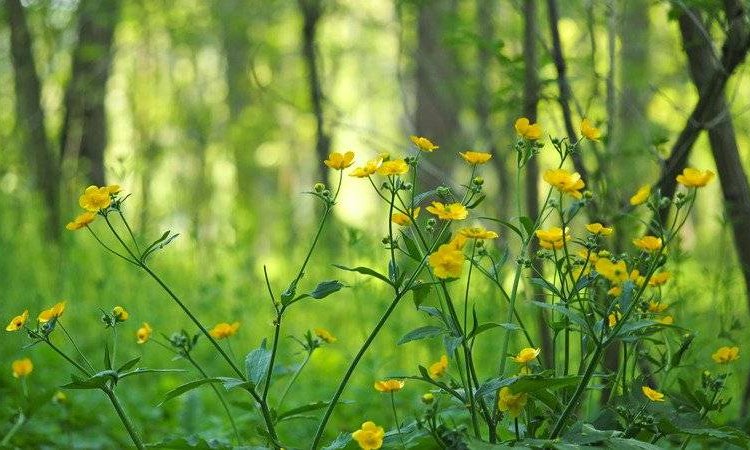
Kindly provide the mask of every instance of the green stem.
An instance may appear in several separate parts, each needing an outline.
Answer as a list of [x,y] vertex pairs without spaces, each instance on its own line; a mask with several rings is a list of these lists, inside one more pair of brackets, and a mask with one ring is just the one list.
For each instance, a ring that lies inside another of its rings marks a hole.
[[64,333],[72,344],[77,352],[83,360],[92,371],[96,371],[91,363],[82,352],[75,341],[64,326],[63,326],[62,322],[58,319],[56,323],[62,329]]
[[26,417],[21,409],[19,409],[18,417],[16,421],[8,432],[3,438],[0,442],[0,446],[3,447],[7,446],[12,438],[20,429],[26,421],[27,417]]
[[90,372],[84,367],[59,349],[58,347],[51,343],[51,342],[47,336],[43,340],[57,353],[61,356],[76,368],[88,377],[92,376]]
[[397,431],[399,435],[399,439],[403,449],[407,449],[402,435],[400,425],[395,404],[395,394],[392,390],[390,393],[392,409],[396,426]]
[[[234,433],[238,445],[241,445],[241,438],[237,427],[233,417],[224,397],[218,389],[213,383],[208,383],[220,401],[224,409],[229,420]],[[207,374],[189,354],[185,354],[184,356],[205,379],[209,378]]]
[[280,411],[283,404],[284,400],[290,391],[291,388],[298,378],[300,374],[309,361],[313,351],[309,351],[300,366],[296,370],[286,387],[281,396],[278,402],[277,411]]
[[132,241],[136,248],[137,253],[141,256],[141,252],[136,239],[132,230],[124,216],[121,210],[118,207],[117,211],[129,234]]
[[112,404],[136,447],[139,450],[145,449],[145,447],[135,428],[114,392],[108,388],[103,389],[103,391],[107,396]]
[[[512,323],[515,309],[515,304],[521,273],[523,266],[519,262],[514,278],[513,285],[510,297],[509,312],[507,321],[508,325]],[[506,331],[504,337],[500,355],[501,356],[501,360],[499,372],[500,376],[504,376],[505,368],[508,354],[508,350],[511,332],[510,326]]]
[[125,256],[114,250],[104,243],[94,232],[87,224],[86,228],[90,232],[97,242],[101,245],[107,250],[117,256],[131,264],[138,265],[138,262],[131,259]]
[[602,345],[597,345],[584,374],[576,389],[556,423],[548,439],[555,439],[559,436],[566,421],[573,411],[578,405],[580,399],[595,371],[604,348]]

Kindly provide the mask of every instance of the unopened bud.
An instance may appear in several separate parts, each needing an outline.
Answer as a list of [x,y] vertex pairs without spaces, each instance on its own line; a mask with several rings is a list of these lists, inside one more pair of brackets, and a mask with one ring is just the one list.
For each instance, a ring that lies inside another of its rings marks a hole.
[[324,184],[319,182],[314,185],[314,190],[315,192],[320,193],[325,189],[325,185]]

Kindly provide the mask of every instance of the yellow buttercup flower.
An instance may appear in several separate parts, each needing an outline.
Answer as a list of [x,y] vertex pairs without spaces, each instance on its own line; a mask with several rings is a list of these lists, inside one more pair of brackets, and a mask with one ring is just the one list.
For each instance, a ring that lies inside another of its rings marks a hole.
[[540,247],[547,249],[562,249],[565,240],[569,240],[568,229],[566,228],[565,232],[559,227],[553,227],[546,230],[536,230],[535,234],[539,240]]
[[642,386],[642,391],[645,396],[650,400],[656,402],[661,402],[665,401],[664,399],[665,395],[662,393],[650,388],[650,387],[646,386]]
[[212,330],[208,333],[216,339],[222,339],[230,337],[234,335],[237,331],[240,325],[239,321],[231,324],[223,322],[214,326]]
[[640,238],[633,239],[633,244],[640,249],[647,252],[651,252],[658,251],[662,246],[662,239],[654,236],[647,235]]
[[97,212],[110,206],[111,202],[110,190],[106,187],[98,187],[93,185],[86,188],[83,195],[79,196],[79,205],[84,209],[91,212]]
[[16,331],[22,328],[27,320],[29,315],[28,310],[24,310],[22,314],[14,317],[6,327],[6,331]]
[[715,174],[711,170],[702,171],[692,168],[685,168],[682,173],[675,178],[677,182],[687,187],[704,187],[714,178]]
[[375,450],[382,447],[384,435],[384,429],[371,421],[364,422],[360,429],[352,433],[352,437],[358,444],[362,450]]
[[498,396],[498,409],[504,412],[508,412],[511,417],[516,418],[521,414],[528,400],[528,394],[524,393],[513,394],[512,390],[506,386],[501,389]]
[[609,314],[608,317],[608,324],[610,328],[614,327],[617,323],[621,317],[621,314],[617,311],[614,312]]
[[645,277],[641,275],[640,274],[639,270],[635,269],[630,273],[629,279],[637,286],[640,287],[644,284],[645,280]]
[[428,257],[428,262],[436,277],[443,279],[452,278],[457,278],[461,276],[463,265],[465,258],[463,252],[449,243],[442,245],[433,253]]
[[383,162],[377,170],[377,173],[381,175],[401,175],[407,173],[409,169],[409,165],[402,159],[396,159]]
[[541,349],[539,348],[536,349],[528,347],[521,350],[516,356],[512,357],[513,361],[520,364],[526,364],[538,357],[540,353]]
[[45,323],[55,318],[61,317],[64,312],[66,304],[66,301],[62,301],[57,303],[52,307],[48,309],[41,312],[38,317],[38,322]]
[[586,225],[586,230],[593,234],[598,235],[607,236],[611,235],[613,231],[613,227],[606,227],[597,222]]
[[648,312],[654,313],[657,314],[661,313],[667,309],[669,305],[668,305],[664,303],[651,301],[649,303],[647,308]]
[[403,380],[390,379],[390,380],[377,381],[374,383],[374,387],[377,391],[386,393],[399,391],[404,387],[405,383]]
[[493,231],[487,230],[480,226],[470,227],[463,228],[459,230],[459,234],[467,238],[474,239],[495,239],[499,237],[498,233]]
[[144,344],[149,340],[153,330],[148,323],[144,322],[141,327],[137,330],[136,335],[138,344]]
[[487,162],[492,158],[492,154],[484,152],[469,151],[468,150],[464,152],[459,152],[459,155],[468,163],[472,165],[479,165],[483,164]]
[[594,126],[593,122],[586,118],[583,118],[580,127],[580,131],[583,136],[592,141],[598,141],[602,134],[600,130]]
[[717,363],[721,364],[725,364],[739,359],[739,347],[729,347],[725,346],[720,348],[712,355],[712,359]]
[[89,211],[87,211],[79,215],[66,225],[66,229],[73,231],[83,228],[87,226],[94,221],[96,217],[96,213]]
[[327,343],[333,343],[337,341],[337,339],[331,332],[326,329],[322,328],[315,328],[313,331],[316,336],[323,341]]
[[119,185],[116,184],[105,186],[109,194],[111,195],[115,195],[121,192],[121,188]]
[[567,194],[577,199],[582,198],[582,193],[579,191],[584,188],[585,184],[580,175],[576,172],[572,173],[564,169],[549,169],[543,174],[543,179],[559,191]]
[[[411,224],[412,220],[408,214],[397,212],[392,215],[391,220],[395,223],[401,226],[407,226]],[[414,219],[416,219],[420,213],[421,207],[415,207],[411,214]]]
[[13,361],[11,365],[12,373],[15,378],[22,378],[28,376],[33,370],[33,365],[32,361],[28,358],[24,358],[17,360]]
[[427,138],[425,137],[412,135],[410,138],[411,142],[418,147],[421,151],[432,152],[440,147],[436,145]]
[[601,258],[595,263],[595,268],[598,273],[613,283],[620,283],[628,279],[628,274],[626,264],[625,262],[621,260],[616,263],[607,258]]
[[129,314],[123,307],[119,306],[115,306],[112,310],[112,314],[116,320],[118,322],[122,322],[126,321],[129,317]]
[[658,322],[665,325],[672,325],[674,322],[673,316],[669,315],[657,320],[657,322]]
[[515,120],[514,127],[518,135],[528,140],[538,140],[542,135],[542,127],[538,124],[531,124],[528,118],[524,117]]
[[334,152],[329,155],[328,159],[324,160],[325,165],[332,169],[338,170],[342,170],[349,167],[353,164],[354,156],[354,152],[348,151],[345,153]]
[[377,172],[383,161],[383,158],[379,157],[369,161],[363,166],[355,168],[349,175],[350,176],[361,178],[366,178]]
[[442,355],[439,361],[432,364],[428,369],[430,376],[434,379],[442,377],[446,373],[448,366],[448,360],[446,355]]
[[433,201],[431,206],[426,207],[427,211],[435,215],[442,220],[462,220],[468,218],[468,211],[465,206],[460,203],[454,203],[446,205],[440,202]]
[[607,294],[614,297],[618,297],[622,292],[622,290],[621,286],[617,285],[612,287],[607,291]]
[[640,187],[634,195],[629,200],[631,205],[636,206],[642,204],[647,201],[651,194],[651,186],[647,184]]
[[649,282],[649,286],[660,286],[665,284],[671,277],[671,272],[660,272],[653,274]]

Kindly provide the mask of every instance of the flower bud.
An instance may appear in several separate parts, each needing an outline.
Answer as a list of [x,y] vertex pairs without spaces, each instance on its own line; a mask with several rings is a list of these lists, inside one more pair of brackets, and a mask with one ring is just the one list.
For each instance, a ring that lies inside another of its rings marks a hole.
[[412,189],[413,187],[412,183],[405,183],[402,185],[402,189],[408,191]]
[[431,393],[426,393],[421,396],[421,400],[425,405],[429,405],[433,403],[434,401],[434,395]]
[[438,186],[436,190],[437,195],[442,198],[448,198],[451,192],[450,188],[445,186]]
[[316,193],[320,193],[325,189],[325,185],[322,183],[319,182],[314,185],[314,190]]
[[481,186],[484,184],[484,180],[483,177],[479,176],[477,176],[473,178],[472,183],[477,186]]

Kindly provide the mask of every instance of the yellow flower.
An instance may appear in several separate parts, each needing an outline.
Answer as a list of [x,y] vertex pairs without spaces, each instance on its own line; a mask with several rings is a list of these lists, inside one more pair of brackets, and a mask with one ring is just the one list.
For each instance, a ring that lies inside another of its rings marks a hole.
[[600,223],[597,222],[586,225],[586,230],[593,234],[598,235],[607,236],[611,235],[613,231],[613,227],[605,227]]
[[651,186],[647,184],[640,187],[634,195],[630,199],[630,204],[634,206],[640,205],[647,201],[650,196],[651,192]]
[[607,294],[614,297],[618,297],[622,292],[622,288],[619,286],[612,286],[607,292]]
[[208,333],[216,339],[222,339],[230,337],[234,335],[237,331],[240,325],[239,321],[231,324],[223,322],[214,326],[212,330]]
[[498,233],[493,231],[487,230],[480,226],[470,227],[463,228],[459,230],[459,234],[467,238],[480,239],[495,239],[499,237]]
[[67,401],[67,396],[64,392],[60,391],[58,391],[53,395],[52,399],[53,403],[59,404],[64,403]]
[[38,321],[42,323],[46,323],[54,318],[58,318],[61,317],[65,309],[66,301],[62,301],[57,303],[49,309],[45,310],[40,313],[38,317]]
[[671,272],[664,272],[654,273],[649,281],[649,285],[653,287],[664,285],[671,277]]
[[640,238],[633,239],[633,244],[640,249],[647,252],[653,252],[661,249],[662,245],[662,239],[649,235],[647,235]]
[[115,306],[112,311],[112,314],[118,322],[122,322],[126,321],[129,317],[129,314],[123,307],[119,306]]
[[354,158],[354,152],[349,151],[343,154],[338,152],[334,152],[329,155],[328,159],[324,160],[325,165],[332,169],[338,170],[342,170],[352,165]]
[[29,315],[28,310],[24,310],[22,314],[13,318],[7,326],[5,331],[17,331],[23,327]]
[[432,364],[429,368],[429,372],[430,376],[434,379],[442,377],[446,373],[448,366],[448,360],[446,355],[442,355],[439,361]]
[[514,127],[519,136],[529,140],[537,140],[541,137],[542,133],[542,127],[538,124],[531,124],[528,118],[524,117],[515,120]]
[[505,386],[500,390],[498,398],[498,409],[504,412],[508,412],[511,417],[516,418],[521,414],[528,400],[528,394],[524,393],[514,394],[509,387]]
[[327,343],[333,343],[337,341],[337,339],[331,332],[326,329],[322,328],[315,328],[313,331],[316,336],[323,341]]
[[657,322],[666,325],[672,325],[674,322],[673,316],[669,315],[657,320]]
[[640,274],[639,270],[635,269],[630,273],[629,279],[636,285],[636,286],[641,287],[645,281],[645,277],[640,275]]
[[426,393],[421,396],[421,400],[424,404],[428,405],[433,403],[434,399],[434,394],[427,392],[429,393]]
[[144,322],[141,327],[137,330],[136,335],[138,344],[142,344],[146,343],[149,339],[152,333],[152,329],[148,323]]
[[121,192],[121,188],[119,185],[116,184],[105,186],[109,194],[111,195],[115,195]]
[[585,249],[581,249],[577,254],[584,262],[588,259],[589,264],[594,264],[600,258],[597,254],[593,252],[589,252],[589,251]]
[[715,174],[711,170],[702,171],[692,168],[685,168],[682,173],[675,178],[677,182],[687,187],[704,187],[712,180]]
[[97,212],[110,206],[111,202],[110,190],[106,187],[98,187],[93,185],[86,188],[83,195],[79,196],[79,205],[84,209],[91,212]]
[[464,254],[460,249],[456,249],[451,243],[440,245],[437,251],[430,255],[428,259],[428,263],[432,268],[435,276],[442,279],[453,278],[457,278],[461,276],[464,260]]
[[377,170],[377,173],[381,175],[399,175],[407,173],[409,169],[409,165],[402,159],[396,159],[383,162]]
[[377,381],[374,383],[374,387],[377,391],[386,393],[398,391],[404,387],[405,383],[403,380],[390,379],[390,380]]
[[420,150],[428,152],[433,152],[440,147],[436,145],[427,138],[425,137],[411,135],[410,138],[411,142],[417,146]]
[[361,178],[365,178],[377,172],[378,169],[381,165],[384,159],[379,157],[375,159],[368,161],[364,166],[356,168],[348,175],[351,176]]
[[598,273],[613,283],[620,283],[628,279],[628,274],[626,264],[625,262],[621,260],[616,263],[607,258],[601,258],[595,263],[595,268]]
[[664,398],[665,397],[663,393],[657,391],[647,386],[642,386],[642,391],[645,396],[650,400],[656,402],[661,402],[665,401]]
[[712,358],[716,363],[723,364],[728,363],[739,359],[739,347],[725,347],[727,346],[719,348],[712,356]]
[[579,191],[584,188],[585,184],[580,175],[576,172],[572,173],[564,169],[549,169],[543,174],[543,179],[559,191],[570,195],[577,199],[582,198],[582,193]]
[[568,231],[567,227],[564,234],[562,229],[558,227],[553,227],[546,230],[538,230],[534,232],[539,240],[539,244],[542,248],[549,249],[560,249],[563,247],[564,241],[569,239]]
[[610,328],[614,327],[617,323],[621,317],[621,314],[617,311],[614,312],[609,314],[608,319],[608,324]]
[[468,211],[465,206],[460,203],[454,203],[446,205],[440,202],[432,202],[432,205],[425,207],[427,211],[435,215],[442,220],[462,220],[468,218]]
[[536,349],[528,347],[521,350],[516,356],[512,357],[515,363],[526,364],[535,359],[540,353],[541,349],[539,348]]
[[580,127],[581,134],[588,139],[592,141],[598,141],[601,136],[601,131],[597,128],[594,125],[589,119],[583,117]]
[[647,308],[648,312],[654,313],[657,314],[661,313],[667,309],[669,305],[659,302],[650,301]]
[[492,158],[492,154],[484,152],[480,152],[470,151],[467,150],[466,152],[459,152],[459,155],[468,163],[474,165],[479,165],[483,164],[487,162]]
[[[407,226],[411,224],[411,219],[408,214],[397,212],[392,215],[391,220],[395,223],[401,226]],[[420,213],[421,207],[416,207],[412,212],[412,216],[415,220]]]
[[73,231],[80,229],[87,226],[94,221],[96,217],[95,212],[87,211],[79,215],[66,225],[66,229]]
[[352,433],[352,437],[359,445],[362,450],[375,450],[382,447],[384,435],[384,429],[371,421],[364,422],[360,429]]
[[32,361],[28,358],[12,361],[12,373],[15,378],[22,378],[28,376],[33,370],[33,365]]

